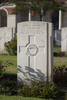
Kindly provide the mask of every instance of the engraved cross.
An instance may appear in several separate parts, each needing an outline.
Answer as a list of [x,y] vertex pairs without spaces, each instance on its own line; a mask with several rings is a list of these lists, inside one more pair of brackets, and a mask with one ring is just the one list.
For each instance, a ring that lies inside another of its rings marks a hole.
[[38,53],[39,51],[40,53],[44,52],[45,47],[43,46],[39,46],[35,45],[36,40],[35,42],[35,36],[33,35],[29,35],[28,38],[28,43],[24,46],[20,46],[19,52],[21,52],[25,53],[28,57],[28,67],[32,67],[32,65],[33,65],[35,69],[35,57]]

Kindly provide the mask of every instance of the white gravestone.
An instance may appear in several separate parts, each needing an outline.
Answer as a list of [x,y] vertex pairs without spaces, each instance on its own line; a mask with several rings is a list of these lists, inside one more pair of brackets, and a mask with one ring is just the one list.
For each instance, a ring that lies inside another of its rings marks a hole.
[[61,30],[55,30],[55,37],[56,43],[59,47],[61,44]]
[[4,43],[10,41],[13,37],[13,29],[12,28],[4,27],[5,28],[0,28],[0,53],[6,53],[4,45]]
[[52,81],[53,79],[53,40],[52,33],[53,33],[52,29],[52,25],[51,23],[32,21],[28,22],[24,22],[18,23],[18,27],[17,42],[17,79],[18,83],[28,84],[32,82],[33,81],[42,81],[40,80],[48,81],[46,80]]
[[62,28],[61,37],[61,51],[66,52],[67,52],[67,26],[66,28]]

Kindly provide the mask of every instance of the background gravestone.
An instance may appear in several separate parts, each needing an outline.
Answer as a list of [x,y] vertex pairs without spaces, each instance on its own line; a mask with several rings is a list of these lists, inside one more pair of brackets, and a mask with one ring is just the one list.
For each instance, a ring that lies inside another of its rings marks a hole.
[[62,28],[61,37],[61,51],[66,52],[67,52],[67,28]]
[[61,46],[61,30],[55,30],[55,36],[56,44],[57,46]]
[[17,74],[17,79],[18,83],[28,84],[32,82],[33,80],[38,81],[42,80],[47,81],[47,80],[52,81],[53,75],[53,40],[52,33],[53,33],[52,29],[52,25],[51,23],[32,21],[28,22],[26,22],[18,23],[18,27],[17,42],[17,71],[18,69]]
[[10,41],[13,37],[13,29],[12,28],[4,27],[5,28],[0,28],[0,53],[6,53],[5,49],[4,48],[4,43]]

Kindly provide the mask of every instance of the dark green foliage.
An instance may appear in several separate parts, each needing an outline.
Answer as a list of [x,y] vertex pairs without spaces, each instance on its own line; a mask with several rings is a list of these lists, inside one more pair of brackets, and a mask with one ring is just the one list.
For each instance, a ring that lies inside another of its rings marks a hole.
[[2,77],[3,73],[5,70],[5,68],[8,66],[4,66],[2,63],[2,61],[0,61],[0,77]]
[[0,4],[4,2],[6,0],[0,0]]
[[0,82],[0,94],[11,95],[16,95],[17,93],[17,83],[14,81],[8,80],[4,80]]
[[67,86],[67,67],[66,69],[64,64],[63,67],[60,67],[56,68],[55,66],[54,71],[54,82],[58,85],[62,85],[60,86],[64,85],[62,86]]
[[54,52],[54,56],[57,57],[66,57],[67,55],[66,56],[65,52]]
[[[40,11],[42,8],[45,12],[51,9],[55,10],[60,9],[60,6],[61,8],[64,3],[62,2],[58,2],[54,0],[49,0],[51,1],[47,0],[38,0],[40,1],[36,0],[33,1],[29,0],[19,0],[19,3],[18,0],[12,0],[17,6],[15,9],[16,12],[20,12],[20,13],[25,11],[26,10],[30,8],[30,10],[32,10],[39,13],[40,15]],[[31,2],[31,3],[30,4],[30,2]],[[23,9],[23,10],[22,11],[22,9]]]
[[54,83],[49,83],[45,82],[41,81],[43,82],[34,82],[29,86],[25,85],[21,88],[19,87],[18,91],[18,95],[20,95],[26,97],[35,97],[49,99],[50,98],[54,99],[58,98],[62,98],[62,96],[63,96],[61,91],[60,90]]
[[5,45],[5,50],[7,51],[9,55],[17,55],[17,39],[13,38],[13,39],[10,40],[12,41],[5,42],[4,47]]
[[11,64],[8,60],[7,62],[3,64],[1,60],[0,62],[0,78],[3,77],[3,73],[4,73],[8,65],[9,66],[14,64],[12,62]]
[[[46,11],[53,10],[59,10],[61,7],[61,11],[62,9],[63,11],[62,6],[64,3],[62,2],[58,2],[54,0],[32,0],[34,1],[28,0],[18,0],[20,1],[16,0],[12,0],[16,5],[16,7],[13,12],[14,14],[15,12],[18,13],[16,12],[23,13],[28,13],[30,8],[31,12],[33,9],[34,12],[39,14],[42,21],[42,18],[46,12]],[[41,8],[43,11],[43,13],[41,13]]]

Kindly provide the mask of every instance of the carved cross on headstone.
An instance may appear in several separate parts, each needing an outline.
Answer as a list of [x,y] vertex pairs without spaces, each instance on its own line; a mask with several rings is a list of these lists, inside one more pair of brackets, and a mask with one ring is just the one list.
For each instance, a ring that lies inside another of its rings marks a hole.
[[24,46],[20,46],[19,53],[21,52],[25,53],[28,57],[28,67],[31,67],[31,63],[34,67],[35,69],[35,57],[38,53],[39,51],[40,53],[44,52],[45,48],[45,46],[39,46],[35,45],[36,40],[35,42],[35,36],[33,35],[29,35],[28,38],[28,43]]
[[10,38],[6,35],[6,33],[4,33],[4,34],[1,38],[0,36],[0,40],[4,39],[4,43],[8,41],[9,41]]
[[10,37],[6,35],[8,34],[4,33],[4,43],[10,40]]

